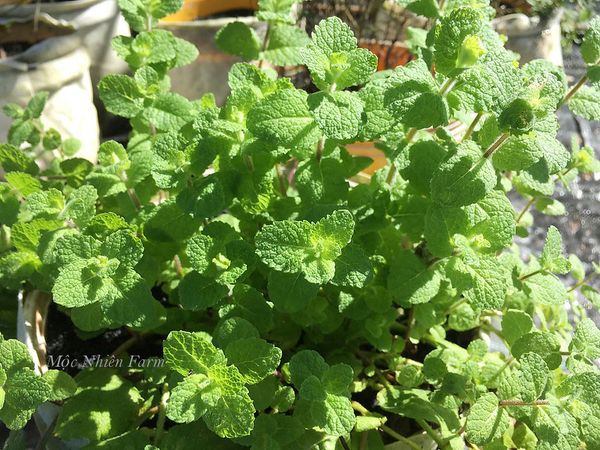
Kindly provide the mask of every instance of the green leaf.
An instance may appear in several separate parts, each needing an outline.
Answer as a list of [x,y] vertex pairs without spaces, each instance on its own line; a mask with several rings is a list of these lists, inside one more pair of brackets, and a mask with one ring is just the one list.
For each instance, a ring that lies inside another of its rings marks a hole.
[[530,315],[525,312],[512,309],[510,309],[504,313],[502,320],[502,333],[508,344],[511,345],[522,336],[530,332],[533,327],[533,321]]
[[11,172],[15,171],[27,173],[33,175],[37,175],[39,171],[37,164],[22,151],[12,145],[0,143],[0,164],[5,172]]
[[591,364],[600,357],[600,331],[593,321],[589,318],[585,318],[580,321],[575,328],[575,332],[569,345],[569,350],[572,354],[574,356],[585,361],[587,364]]
[[194,374],[187,377],[181,382],[176,385],[171,392],[167,406],[166,411],[167,416],[172,420],[178,423],[189,423],[199,419],[206,413],[208,406],[202,396],[204,392],[208,390],[210,386],[210,380],[203,374]]
[[[295,313],[304,309],[313,298],[317,296],[319,285],[307,281],[301,273],[287,273],[274,270],[269,272],[268,287],[269,298],[273,303],[276,309],[288,313]],[[338,266],[336,264],[336,275],[332,281],[334,283],[336,282]],[[340,258],[340,263],[342,264],[343,254]]]
[[360,99],[356,94],[349,92],[340,92],[326,93],[321,92],[312,94],[308,98],[308,105],[318,125],[325,137],[332,139],[343,140],[348,140],[354,138],[358,133],[362,124],[362,117],[364,105]]
[[313,149],[320,137],[320,133],[316,123],[310,113],[307,103],[307,95],[304,91],[293,89],[283,89],[268,96],[252,108],[248,113],[247,122],[248,129],[258,137],[274,144],[293,149],[298,148],[302,150]]
[[546,270],[553,273],[565,274],[569,272],[571,267],[569,262],[563,255],[563,250],[562,239],[560,233],[556,227],[551,226],[548,231],[540,262],[541,266]]
[[163,345],[164,356],[168,366],[185,376],[192,372],[182,383],[178,384],[173,406],[168,406],[167,412],[171,411],[169,417],[174,420],[184,422],[192,421],[202,416],[208,427],[221,437],[238,437],[250,434],[254,420],[254,408],[244,384],[244,378],[235,366],[228,365],[224,354],[211,343],[206,334],[175,331],[169,334]]
[[186,275],[181,281],[179,285],[179,300],[183,309],[195,311],[198,310],[202,311],[215,306],[224,298],[227,296],[228,288],[212,279],[202,275],[194,271]]
[[258,0],[258,9],[257,18],[262,21],[268,22],[272,24],[281,22],[286,23],[293,23],[296,21],[291,17],[292,8],[295,4],[300,2],[300,0]]
[[390,274],[388,280],[388,288],[391,292],[393,296],[401,305],[427,303],[437,295],[440,289],[441,281],[440,273],[429,267],[411,251],[405,250],[395,255],[394,261],[390,268]]
[[541,356],[540,356],[535,353],[526,353],[520,357],[521,384],[522,388],[521,395],[523,400],[527,402],[532,402],[540,397],[543,393],[550,378],[550,373],[547,365]]
[[598,17],[594,17],[589,23],[589,27],[584,36],[581,48],[581,53],[584,60],[587,64],[597,65],[600,60],[600,20]]
[[498,263],[495,257],[480,256],[477,261],[465,261],[465,264],[461,265],[461,269],[466,276],[470,278],[470,289],[463,291],[463,295],[468,302],[476,309],[481,310],[501,308],[504,304],[508,288],[509,274],[505,267]]
[[443,206],[463,206],[475,203],[486,196],[497,184],[497,178],[496,173],[490,161],[482,156],[482,151],[477,145],[470,141],[460,145],[455,153],[442,163],[431,179],[431,191],[433,201]]
[[67,373],[60,370],[53,370],[51,369],[44,373],[42,377],[45,382],[51,387],[51,393],[48,399],[52,401],[61,401],[73,396],[77,390],[77,385],[74,379],[70,377]]
[[138,31],[146,30],[149,21],[151,25],[155,24],[157,20],[176,12],[183,6],[183,0],[168,0],[164,1],[148,0],[118,0],[119,7],[123,15],[133,30]]
[[26,173],[20,172],[13,171],[15,172],[10,172],[5,175],[6,181],[10,187],[18,192],[25,197],[41,190],[41,185],[40,180]]
[[31,410],[35,410],[41,404],[50,398],[52,393],[51,389],[47,382],[42,378],[35,374],[33,370],[27,367],[17,369],[13,369],[8,373],[8,377],[3,387],[6,393],[5,402],[10,406],[20,411]]
[[328,366],[317,352],[306,350],[295,354],[290,361],[290,369],[294,386],[299,387],[300,397],[293,415],[301,420],[306,427],[317,427],[329,434],[335,436],[345,435],[354,427],[356,420],[349,398],[349,388],[353,378],[353,373],[351,367],[344,364],[337,364],[333,366]]
[[363,288],[371,282],[373,275],[373,268],[369,259],[360,246],[350,244],[342,250],[342,253],[336,261],[335,275],[331,281],[332,284],[339,286],[344,286],[358,288]]
[[62,407],[58,416],[55,431],[58,437],[67,440],[84,438],[94,442],[120,435],[130,430],[138,419],[143,400],[138,390],[130,382],[119,377],[108,369],[96,369],[91,372],[84,372],[78,380],[79,389],[76,395],[67,400]]
[[213,333],[213,342],[221,348],[225,348],[232,342],[249,338],[259,338],[259,333],[255,326],[247,320],[240,317],[229,317],[220,321]]
[[449,114],[446,99],[439,94],[439,86],[431,74],[424,60],[415,60],[404,66],[396,68],[392,73],[387,83],[388,88],[385,94],[384,105],[391,110],[394,117],[407,127],[422,128],[435,127],[448,124]]
[[332,279],[335,274],[335,261],[341,254],[344,247],[350,242],[354,229],[354,221],[351,214],[344,210],[339,210],[315,223],[304,221],[282,221],[267,225],[258,233],[256,239],[257,253],[268,266],[279,271],[289,273],[303,273],[307,281],[318,284],[324,283]]
[[486,393],[481,396],[471,408],[467,419],[465,432],[468,441],[477,445],[484,445],[502,436],[509,426],[509,417],[507,411],[503,408],[499,406],[499,401],[495,394],[491,393]]
[[261,58],[265,59],[273,64],[281,66],[301,64],[303,60],[301,51],[310,41],[305,31],[296,26],[284,24],[278,24],[273,26],[270,32],[267,48],[261,54]]
[[562,281],[553,274],[539,273],[526,279],[525,282],[526,291],[534,303],[540,304],[563,305],[568,297],[567,291]]
[[588,120],[596,121],[600,119],[600,91],[597,87],[583,86],[573,96],[568,103],[570,109],[576,114]]
[[461,8],[451,11],[448,15],[444,16],[435,32],[435,65],[438,72],[446,75],[458,67],[459,54],[464,42],[472,36],[483,36],[485,26],[481,12],[471,8]]
[[225,354],[229,363],[237,367],[240,372],[245,383],[249,384],[253,384],[257,383],[275,371],[281,359],[282,353],[280,349],[262,339],[256,338],[246,338],[231,342],[225,349]]
[[143,107],[143,96],[134,80],[130,77],[125,75],[107,75],[100,83],[98,87],[100,97],[108,111],[114,114],[128,118],[132,118],[142,111]]
[[560,353],[560,343],[557,336],[549,332],[542,332],[532,331],[522,336],[514,342],[511,348],[511,352],[514,357],[519,359],[529,352],[535,353],[542,357],[550,370],[556,369],[560,364],[562,360]]
[[192,118],[192,104],[184,97],[174,93],[159,94],[149,107],[145,108],[143,115],[145,119],[149,122],[158,130],[162,131],[177,130]]
[[311,37],[314,44],[326,54],[329,55],[336,53],[354,50],[357,46],[357,40],[349,26],[345,24],[342,20],[337,17],[331,17],[320,22],[316,27]]
[[323,91],[335,88],[341,90],[352,86],[364,84],[375,71],[377,66],[377,57],[368,50],[357,47],[357,41],[351,29],[337,17],[331,17],[320,22],[315,28],[311,36],[312,42],[302,51],[303,61],[307,66],[315,84]]
[[197,374],[207,374],[210,367],[222,365],[226,364],[226,358],[222,351],[213,346],[206,336],[200,333],[194,333],[183,331],[172,331],[167,337],[163,344],[163,350],[166,364],[172,369],[186,376],[191,371]]
[[215,41],[218,48],[227,53],[241,57],[247,60],[257,59],[260,51],[261,42],[255,31],[243,22],[235,21],[229,23],[219,30],[215,37]]
[[522,81],[519,71],[514,63],[514,54],[502,48],[495,48],[483,55],[477,64],[464,72],[457,77],[458,83],[448,97],[454,101],[458,102],[464,110],[468,111],[501,113],[508,105],[522,88]]

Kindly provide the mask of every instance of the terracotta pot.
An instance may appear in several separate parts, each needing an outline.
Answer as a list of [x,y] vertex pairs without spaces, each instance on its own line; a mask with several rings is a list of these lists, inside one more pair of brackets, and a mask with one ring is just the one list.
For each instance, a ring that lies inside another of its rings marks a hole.
[[192,21],[198,18],[205,17],[229,11],[240,10],[257,10],[257,0],[185,0],[182,8],[176,13],[163,19],[166,22],[171,22]]
[[365,39],[361,39],[358,45],[362,48],[368,49],[378,57],[378,70],[380,71],[388,69],[392,69],[396,67],[405,65],[410,61],[414,59],[407,46],[400,42],[394,42],[385,40]]

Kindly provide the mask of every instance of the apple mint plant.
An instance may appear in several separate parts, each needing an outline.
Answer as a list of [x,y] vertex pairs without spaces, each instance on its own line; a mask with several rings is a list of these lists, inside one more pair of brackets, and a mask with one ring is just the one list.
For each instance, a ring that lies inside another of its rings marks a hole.
[[[413,449],[422,448],[412,437],[423,433],[438,449],[600,449],[600,332],[576,298],[580,292],[594,308],[600,307],[600,293],[588,284],[600,271],[596,264],[588,273],[577,256],[564,254],[560,232],[551,226],[541,253],[525,257],[514,237],[527,235],[533,221],[532,208],[549,215],[564,214],[564,207],[551,197],[558,182],[567,187],[580,174],[600,171],[593,149],[575,144],[568,151],[557,139],[556,109],[565,106],[586,119],[600,121],[600,19],[593,20],[581,46],[588,74],[570,87],[562,69],[540,60],[520,66],[517,55],[503,48],[503,39],[489,26],[493,11],[485,1],[412,1],[409,6],[433,23],[426,38],[413,43],[418,59],[392,71],[376,73],[377,57],[360,47],[350,28],[335,16],[319,23],[310,37],[293,24],[293,0],[261,0],[257,17],[268,25],[264,39],[241,21],[229,24],[217,34],[217,44],[225,51],[259,63],[235,63],[226,79],[232,93],[222,107],[208,93],[193,102],[170,91],[169,70],[195,61],[197,49],[156,26],[159,19],[179,9],[182,1],[119,0],[120,6],[136,37],[116,37],[112,46],[130,66],[132,75],[108,75],[98,87],[108,111],[131,120],[132,131],[126,146],[111,140],[100,145],[97,164],[72,156],[74,143],[43,127],[39,119],[47,94],[37,94],[25,109],[10,104],[5,110],[15,121],[7,144],[0,144],[0,284],[10,294],[45,292],[83,337],[123,327],[134,336],[111,355],[125,358],[137,346],[155,357],[154,364],[138,367],[108,365],[83,369],[72,379],[57,369],[38,375],[24,345],[14,340],[0,341],[0,420],[12,431],[11,443],[23,438],[19,433],[42,402],[56,402],[59,413],[44,437],[79,443],[86,448],[185,449],[379,449],[396,440]],[[389,164],[367,180],[357,176],[372,160],[349,154],[348,143],[373,141],[385,153]],[[316,90],[309,94],[277,75],[274,66],[306,65]],[[525,208],[516,211],[506,195],[524,197]]]

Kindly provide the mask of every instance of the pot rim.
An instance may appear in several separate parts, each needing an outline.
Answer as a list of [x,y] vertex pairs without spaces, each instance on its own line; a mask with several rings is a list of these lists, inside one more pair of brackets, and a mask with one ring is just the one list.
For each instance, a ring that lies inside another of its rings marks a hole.
[[39,12],[53,14],[51,13],[76,11],[87,8],[98,3],[105,2],[109,2],[112,0],[73,0],[62,2],[52,3],[46,2],[22,4],[13,4],[5,5],[0,7],[0,15],[7,16],[27,14],[34,14],[39,8]]

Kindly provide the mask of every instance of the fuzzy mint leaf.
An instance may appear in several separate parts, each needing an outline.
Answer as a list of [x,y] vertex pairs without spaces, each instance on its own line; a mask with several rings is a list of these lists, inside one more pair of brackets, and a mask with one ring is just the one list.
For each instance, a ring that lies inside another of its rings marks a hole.
[[551,226],[548,230],[540,262],[541,266],[546,270],[553,273],[564,274],[568,273],[572,267],[569,262],[563,255],[563,248],[562,239],[560,233],[556,227]]
[[593,364],[600,356],[600,331],[591,319],[586,318],[577,324],[575,332],[569,345],[569,350],[575,358],[583,360],[586,364]]
[[258,7],[257,18],[261,21],[267,22],[271,24],[284,23],[292,24],[295,23],[295,19],[291,15],[293,6],[296,4],[301,2],[301,0],[258,0]]
[[290,361],[290,369],[293,383],[300,391],[300,396],[293,416],[299,418],[307,428],[316,427],[333,436],[339,436],[347,434],[354,426],[356,419],[349,398],[349,388],[353,378],[353,372],[350,366],[343,364],[337,364],[333,366],[329,366],[318,353],[310,350],[305,350],[295,354]]
[[533,326],[533,321],[530,315],[522,311],[510,309],[503,314],[502,323],[502,332],[508,344],[511,345],[518,339],[532,330]]
[[465,432],[467,440],[472,443],[478,445],[484,445],[500,437],[506,430],[509,426],[509,417],[505,408],[499,406],[499,401],[495,394],[491,393],[486,393],[481,396],[470,409],[467,419]]
[[576,114],[588,120],[596,121],[600,119],[600,89],[595,86],[582,86],[569,101],[569,108]]
[[[235,366],[228,365],[224,353],[215,347],[205,334],[176,331],[169,334],[163,345],[165,358],[168,366],[184,375],[192,374],[175,388],[176,396],[168,402],[167,414],[173,421],[188,422],[202,417],[209,428],[221,437],[237,437],[248,435],[253,427],[254,419],[254,408],[241,374]],[[173,401],[173,406],[168,405]]]
[[556,369],[560,364],[562,360],[560,353],[560,342],[556,335],[549,332],[542,332],[532,331],[518,338],[511,347],[511,352],[514,357],[519,359],[529,352],[534,352],[543,358],[550,370]]
[[434,175],[431,182],[431,191],[433,201],[443,206],[463,206],[472,204],[485,197],[497,184],[497,178],[496,173],[489,159],[482,157],[483,153],[477,144],[469,141],[460,145],[455,153],[442,163]]
[[350,244],[342,250],[342,254],[336,261],[336,268],[334,276],[330,283],[339,286],[343,286],[359,288],[363,288],[371,282],[373,275],[373,267],[368,257],[360,246],[352,244]]
[[426,303],[436,296],[440,289],[441,281],[440,273],[432,268],[428,268],[426,264],[422,261],[411,251],[405,250],[399,253],[395,258],[393,263],[390,268],[390,273],[388,279],[388,289],[401,305]]
[[296,26],[283,24],[278,24],[273,26],[271,30],[267,47],[261,54],[261,58],[265,59],[273,64],[282,66],[302,64],[302,56],[301,49],[305,47],[310,41],[305,31]]
[[[77,379],[79,387],[77,394],[65,401],[58,415],[55,432],[57,436],[64,440],[79,439],[85,439],[95,442],[123,434],[133,428],[143,405],[143,399],[136,387],[128,381],[121,378],[115,374],[113,370],[97,370],[84,373]],[[83,415],[82,411],[87,411]]]
[[[307,281],[301,273],[287,273],[274,270],[269,273],[268,286],[269,299],[273,302],[275,308],[283,312],[290,313],[298,312],[304,309],[313,298],[317,296],[319,285]],[[336,264],[336,276],[338,270]],[[337,277],[332,280],[335,282]]]
[[320,137],[320,133],[316,123],[310,113],[307,103],[307,95],[304,91],[293,89],[283,89],[263,99],[248,112],[247,125],[250,131],[258,137],[265,140],[291,149],[312,150]]
[[183,96],[173,93],[165,93],[157,96],[149,107],[145,108],[143,115],[145,119],[158,130],[163,131],[176,130],[188,122],[193,114],[193,108],[191,103]]
[[335,261],[341,254],[344,247],[350,242],[354,229],[354,221],[352,216],[348,211],[339,210],[315,223],[304,221],[282,221],[267,225],[257,234],[256,241],[257,252],[265,264],[274,269],[288,273],[303,273],[307,281],[317,284],[325,283],[333,278],[335,274]]
[[181,305],[184,309],[194,311],[198,310],[203,311],[215,306],[224,298],[227,296],[228,290],[227,286],[219,283],[213,279],[205,276],[197,272],[193,271],[184,276],[179,285],[179,300]]
[[442,19],[435,33],[435,67],[438,72],[446,75],[450,73],[458,67],[459,54],[463,45],[470,37],[483,35],[486,26],[481,12],[475,9],[467,8],[461,8],[452,11]]
[[39,171],[37,164],[22,151],[13,145],[0,143],[0,165],[5,172],[10,172],[14,171],[23,172],[33,175],[37,175]]
[[205,335],[181,331],[176,332],[171,332],[163,344],[163,350],[166,363],[172,369],[183,375],[187,375],[190,371],[199,374],[206,374],[209,367],[213,366],[226,364],[226,359],[222,351],[213,346]]
[[126,75],[108,75],[102,79],[98,87],[100,97],[107,110],[113,114],[128,118],[132,118],[141,112],[144,106],[144,99],[135,82],[132,78]]
[[340,92],[326,93],[322,92],[311,94],[308,98],[308,104],[310,109],[313,114],[318,125],[325,137],[332,139],[343,140],[348,140],[354,138],[358,133],[362,124],[362,117],[364,106],[359,97],[353,92]]
[[243,22],[236,21],[227,24],[216,33],[215,41],[218,48],[227,53],[241,57],[247,60],[257,59],[260,49],[261,43],[259,38],[255,31]]
[[224,350],[226,356],[229,363],[234,365],[240,372],[245,383],[250,384],[256,384],[275,371],[281,359],[282,353],[280,349],[260,338],[245,338],[231,342]]
[[567,300],[568,294],[563,282],[553,274],[547,273],[538,273],[526,279],[524,283],[525,285],[525,292],[527,293],[534,303],[540,304],[561,305]]
[[482,56],[478,64],[456,77],[459,81],[455,89],[450,93],[449,98],[458,102],[465,111],[492,112],[498,114],[509,104],[522,87],[522,81],[518,70],[515,66],[513,54],[502,48],[496,48]]
[[597,65],[600,60],[600,18],[595,17],[589,22],[589,27],[584,36],[581,48],[581,53],[584,60],[587,64],[593,65]]
[[431,74],[425,62],[421,59],[411,62],[404,66],[395,69],[388,80],[384,100],[384,105],[391,110],[392,115],[403,124],[408,127],[423,128],[434,127],[447,124],[449,117],[448,105],[445,98],[439,95],[439,86]]
[[520,365],[518,369],[513,369],[509,375],[504,378],[500,385],[499,393],[504,400],[519,399],[525,402],[533,402],[541,397],[545,390],[550,376],[550,372],[546,363],[541,356],[532,352],[522,354],[519,361]]
[[336,17],[331,17],[320,22],[315,28],[311,37],[312,41],[306,48],[302,50],[303,62],[307,65],[314,83],[323,91],[329,90],[334,87],[339,90],[366,83],[371,75],[375,72],[377,64],[377,57],[367,49],[357,48],[357,40],[349,26]]
[[157,20],[176,12],[183,6],[183,0],[168,0],[164,1],[158,0],[118,0],[119,8],[132,29],[136,31],[144,31],[148,25],[148,21],[152,25],[156,24]]
[[501,265],[495,257],[481,255],[475,260],[467,259],[459,263],[454,267],[459,272],[470,280],[469,288],[463,291],[463,295],[468,302],[476,309],[480,310],[493,309],[498,309],[503,306],[508,289],[509,273],[505,267]]

